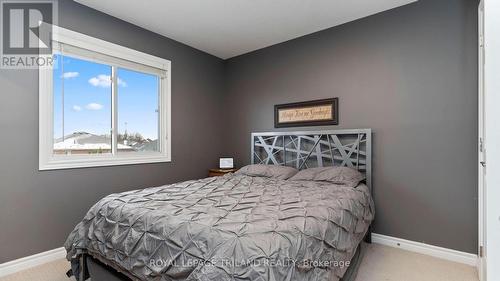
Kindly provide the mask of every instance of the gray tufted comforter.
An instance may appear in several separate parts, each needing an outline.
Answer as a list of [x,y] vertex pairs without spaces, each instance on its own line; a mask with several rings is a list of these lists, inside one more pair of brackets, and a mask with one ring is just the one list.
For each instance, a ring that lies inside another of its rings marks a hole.
[[79,254],[88,253],[134,279],[143,280],[253,280],[271,281],[286,280],[338,280],[346,272],[348,263],[367,230],[374,216],[373,202],[366,185],[361,184],[355,188],[346,187],[322,182],[277,180],[269,178],[229,174],[224,176],[183,182],[164,186],[109,195],[95,204],[68,237],[65,246],[68,253],[67,258],[77,266]]

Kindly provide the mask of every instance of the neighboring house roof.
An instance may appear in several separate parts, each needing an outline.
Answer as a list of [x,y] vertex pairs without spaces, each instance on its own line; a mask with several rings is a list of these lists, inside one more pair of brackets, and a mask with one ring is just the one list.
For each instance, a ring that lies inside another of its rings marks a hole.
[[[111,138],[108,136],[102,136],[84,132],[77,132],[64,137],[64,142],[62,138],[54,139],[54,150],[111,150]],[[128,145],[118,144],[118,150],[134,150],[134,148]]]
[[132,145],[136,151],[158,151],[158,140],[149,140],[148,138],[147,142],[143,143],[136,143]]

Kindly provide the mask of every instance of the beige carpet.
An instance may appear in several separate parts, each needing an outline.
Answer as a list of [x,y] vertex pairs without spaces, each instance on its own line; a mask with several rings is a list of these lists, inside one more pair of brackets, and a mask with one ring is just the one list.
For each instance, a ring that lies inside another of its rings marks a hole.
[[448,261],[424,255],[385,246],[374,244],[370,244],[361,264],[356,281],[478,281],[478,277],[476,268],[462,264]]
[[[478,281],[476,269],[470,266],[443,260],[423,255],[388,247],[375,244],[370,244],[367,248],[366,254],[360,267],[356,281]],[[0,278],[0,281],[64,281],[75,280],[66,277],[65,273],[69,268],[69,264],[64,260],[60,260],[37,267],[2,278]]]

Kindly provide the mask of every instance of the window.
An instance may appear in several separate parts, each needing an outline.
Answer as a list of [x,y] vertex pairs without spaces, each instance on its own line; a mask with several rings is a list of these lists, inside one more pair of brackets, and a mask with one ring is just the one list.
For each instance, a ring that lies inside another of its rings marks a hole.
[[56,28],[53,40],[54,64],[50,69],[40,69],[40,170],[147,163],[170,161],[170,62],[166,60],[61,28]]

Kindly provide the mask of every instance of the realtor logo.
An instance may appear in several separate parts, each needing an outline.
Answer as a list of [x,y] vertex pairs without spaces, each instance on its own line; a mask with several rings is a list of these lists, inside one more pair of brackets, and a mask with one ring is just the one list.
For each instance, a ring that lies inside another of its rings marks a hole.
[[1,68],[26,68],[30,69],[40,67],[51,66],[53,62],[51,44],[52,25],[55,24],[55,19],[57,15],[56,4],[56,0],[40,0],[22,1],[0,0],[2,20],[1,37]]

